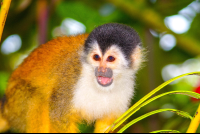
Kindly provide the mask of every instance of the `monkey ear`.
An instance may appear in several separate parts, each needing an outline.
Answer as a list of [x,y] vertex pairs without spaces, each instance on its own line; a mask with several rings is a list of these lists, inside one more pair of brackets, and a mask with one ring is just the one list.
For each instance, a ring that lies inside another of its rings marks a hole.
[[141,64],[144,60],[143,52],[143,48],[139,45],[137,45],[135,49],[133,51],[131,57],[131,65],[132,69],[134,69],[136,71],[140,68]]

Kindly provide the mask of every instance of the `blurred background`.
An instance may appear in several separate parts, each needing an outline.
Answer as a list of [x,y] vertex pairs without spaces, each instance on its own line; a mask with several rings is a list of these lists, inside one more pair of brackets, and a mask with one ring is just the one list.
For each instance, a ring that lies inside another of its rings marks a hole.
[[[66,35],[73,35],[83,33],[89,33],[97,26],[105,23],[114,22],[126,24],[134,28],[139,34],[142,40],[144,46],[147,50],[146,58],[147,60],[143,67],[138,74],[135,96],[133,97],[132,105],[145,95],[164,82],[176,76],[189,72],[200,71],[200,0],[97,0],[13,0],[11,4],[3,33],[2,40],[0,44],[0,96],[2,97],[6,88],[6,84],[11,73],[28,55],[36,47],[56,37]],[[174,129],[184,133],[187,130],[190,120],[169,112],[164,112],[149,117],[135,124],[126,131],[129,132],[149,132],[162,129]],[[150,111],[162,108],[173,108],[185,111],[189,113],[193,116],[200,101],[183,95],[171,95],[160,98],[141,109],[130,118],[135,118]],[[158,93],[177,90],[200,92],[200,77],[196,76],[187,76],[172,83]],[[83,126],[82,130],[92,132],[92,127]]]

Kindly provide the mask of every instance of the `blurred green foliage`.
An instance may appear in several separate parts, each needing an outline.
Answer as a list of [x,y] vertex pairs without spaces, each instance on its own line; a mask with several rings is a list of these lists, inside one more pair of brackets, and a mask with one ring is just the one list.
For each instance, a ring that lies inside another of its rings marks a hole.
[[1,92],[0,96],[2,97],[5,89],[6,89],[7,79],[8,81],[9,76],[10,75],[6,72],[1,71],[0,74],[0,94]]
[[[105,23],[114,22],[126,24],[134,28],[139,34],[143,42],[143,46],[147,49],[147,61],[137,75],[135,96],[134,96],[132,104],[136,102],[141,98],[159,85],[164,82],[161,74],[162,68],[169,64],[181,64],[191,58],[198,58],[200,54],[199,24],[200,20],[200,5],[196,9],[191,6],[191,2],[197,2],[199,5],[199,1],[187,0],[126,0],[100,0],[96,1],[92,0],[43,0],[47,2],[46,8],[48,13],[45,19],[47,20],[46,27],[47,35],[44,40],[48,41],[54,38],[52,33],[55,28],[61,25],[63,20],[67,18],[71,18],[85,25],[87,34],[90,32],[97,26]],[[44,42],[39,42],[39,36],[42,36],[39,30],[39,19],[37,11],[39,5],[37,0],[19,0],[17,1],[13,0],[9,12],[2,38],[1,46],[6,38],[11,35],[16,34],[20,35],[22,42],[20,50],[7,55],[0,52],[0,96],[3,96],[9,76],[16,67],[21,59],[36,47]],[[185,132],[190,122],[190,120],[182,118],[176,115],[166,116],[162,114],[158,114],[150,117],[139,122],[127,130],[127,132],[149,132],[162,129],[173,129],[178,130],[181,132]],[[142,108],[139,113],[135,113],[132,118],[135,118],[150,111],[160,108],[166,108],[166,104],[180,110],[189,112],[193,116],[199,102],[194,102],[188,97],[180,95],[170,95],[162,98]],[[180,14],[180,10],[188,7],[196,13],[192,20],[185,12],[185,14],[191,21],[189,30],[181,34],[178,34],[169,29],[164,23],[164,19],[169,16]],[[176,39],[176,45],[171,51],[164,51],[159,45],[161,37],[167,33],[172,34]],[[194,90],[196,85],[189,84],[183,80],[180,81],[165,88],[160,92],[176,90]],[[82,130],[91,132],[92,128],[91,127],[84,129],[83,125],[80,125]],[[156,36],[151,34],[150,29],[154,31],[158,35]]]

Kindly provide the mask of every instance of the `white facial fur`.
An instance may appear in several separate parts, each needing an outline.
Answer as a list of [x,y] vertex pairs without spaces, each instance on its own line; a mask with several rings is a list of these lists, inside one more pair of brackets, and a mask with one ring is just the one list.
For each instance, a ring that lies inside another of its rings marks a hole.
[[[83,62],[82,65],[82,70],[80,78],[75,88],[73,101],[75,109],[82,114],[83,118],[85,117],[83,116],[89,116],[89,121],[93,121],[107,115],[111,114],[117,116],[125,112],[128,108],[132,97],[134,93],[134,80],[135,72],[132,68],[128,68],[128,63],[125,58],[117,46],[114,45],[110,47],[110,49],[106,52],[110,51],[116,53],[118,59],[117,60],[117,66],[108,65],[108,66],[112,66],[113,70],[113,82],[110,86],[106,87],[99,85],[96,79],[95,73],[94,71],[95,69],[98,65],[98,63],[92,62],[91,55],[91,54],[95,53],[102,57],[102,56],[101,52],[97,43],[96,42],[93,46],[92,51],[87,57],[87,59],[88,63]],[[104,57],[107,54],[105,53]]]

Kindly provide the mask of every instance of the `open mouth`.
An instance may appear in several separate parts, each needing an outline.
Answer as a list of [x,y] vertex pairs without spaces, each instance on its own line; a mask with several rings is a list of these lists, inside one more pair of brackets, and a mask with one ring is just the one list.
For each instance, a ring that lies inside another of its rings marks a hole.
[[99,76],[97,77],[97,81],[100,85],[105,87],[111,85],[113,81],[113,79],[111,78]]

